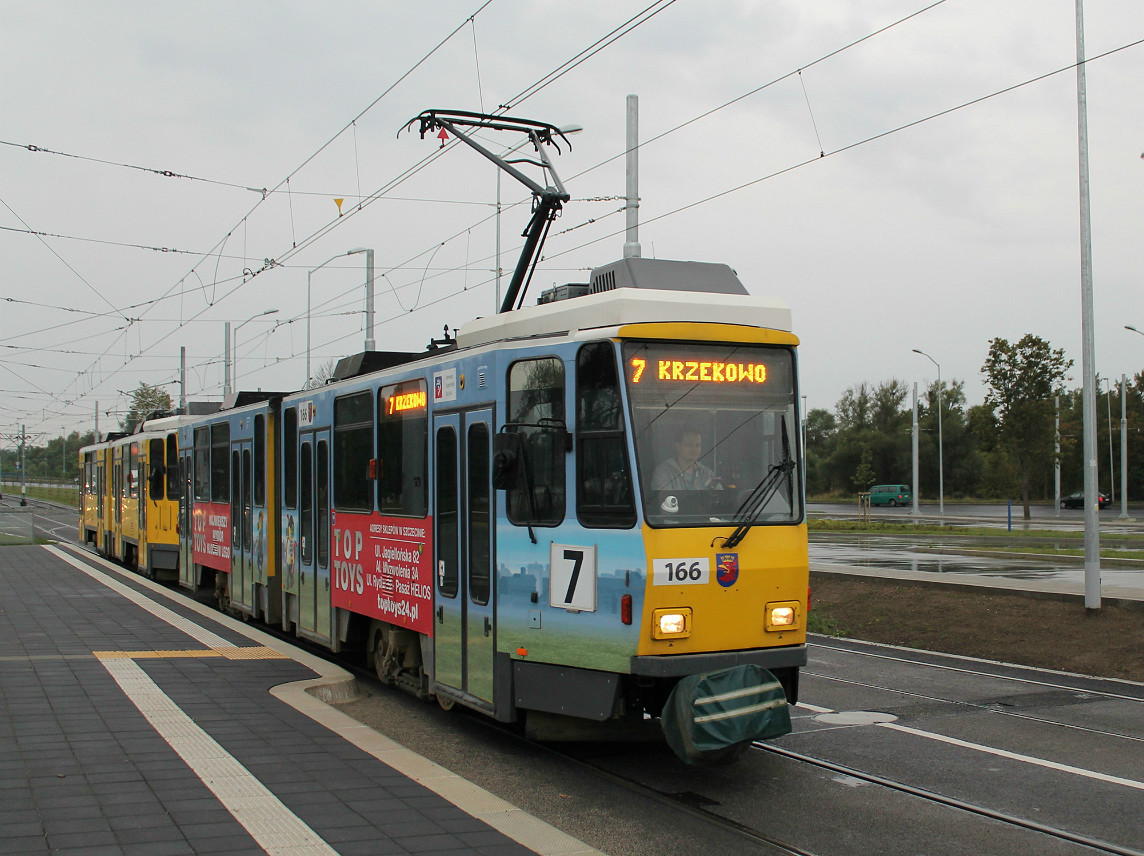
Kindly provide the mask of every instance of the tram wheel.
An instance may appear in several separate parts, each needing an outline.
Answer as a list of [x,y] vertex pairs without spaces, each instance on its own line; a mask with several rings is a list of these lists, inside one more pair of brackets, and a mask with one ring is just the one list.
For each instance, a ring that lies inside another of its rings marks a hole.
[[386,674],[385,658],[386,656],[386,643],[385,639],[386,635],[384,631],[380,631],[375,634],[373,657],[375,672],[382,682],[387,684],[391,683],[391,679]]
[[438,705],[445,711],[451,711],[455,705],[455,699],[441,694],[437,694],[436,697]]

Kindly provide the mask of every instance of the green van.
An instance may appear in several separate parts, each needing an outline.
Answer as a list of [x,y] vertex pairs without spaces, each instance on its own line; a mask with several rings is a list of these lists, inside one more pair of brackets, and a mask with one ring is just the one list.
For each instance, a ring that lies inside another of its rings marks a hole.
[[874,506],[885,505],[892,506],[907,505],[911,503],[910,485],[901,484],[889,484],[887,485],[876,485],[870,488],[870,504]]

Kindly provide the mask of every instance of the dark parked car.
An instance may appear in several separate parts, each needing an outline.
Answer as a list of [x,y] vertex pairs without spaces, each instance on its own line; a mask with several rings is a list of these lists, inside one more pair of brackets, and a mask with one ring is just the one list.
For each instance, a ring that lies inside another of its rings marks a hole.
[[[1060,505],[1061,509],[1074,508],[1085,508],[1085,497],[1083,491],[1080,491],[1061,498]],[[1106,494],[1102,492],[1098,494],[1098,505],[1101,510],[1110,504],[1110,497]]]

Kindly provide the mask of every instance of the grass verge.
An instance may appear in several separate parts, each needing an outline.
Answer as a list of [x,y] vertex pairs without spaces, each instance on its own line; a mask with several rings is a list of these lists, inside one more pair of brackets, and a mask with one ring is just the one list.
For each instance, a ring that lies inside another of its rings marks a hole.
[[1100,611],[1088,612],[1080,598],[1047,596],[1034,593],[1001,591],[955,585],[881,579],[850,575],[811,572],[812,604],[807,628],[812,632],[1068,672],[1144,682],[1144,602],[1106,601]]

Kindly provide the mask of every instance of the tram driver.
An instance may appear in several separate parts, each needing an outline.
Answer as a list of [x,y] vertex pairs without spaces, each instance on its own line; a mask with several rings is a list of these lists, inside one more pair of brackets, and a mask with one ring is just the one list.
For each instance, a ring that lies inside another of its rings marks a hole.
[[653,473],[651,486],[653,490],[691,490],[718,489],[723,486],[712,469],[700,461],[703,447],[702,436],[698,429],[688,426],[681,429],[674,442],[675,454],[661,462]]

